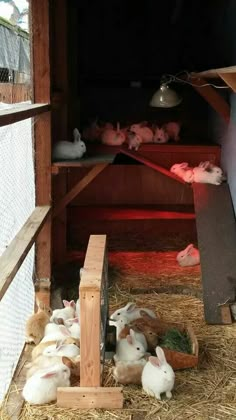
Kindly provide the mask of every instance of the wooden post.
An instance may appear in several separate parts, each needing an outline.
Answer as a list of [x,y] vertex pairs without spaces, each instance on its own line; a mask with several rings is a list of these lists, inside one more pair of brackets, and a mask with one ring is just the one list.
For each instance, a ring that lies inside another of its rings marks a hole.
[[101,380],[100,344],[101,318],[101,293],[106,253],[106,235],[91,235],[89,241],[79,288],[80,304],[80,322],[81,326],[80,351],[81,360],[80,383],[81,387],[91,387],[100,386]]
[[108,409],[123,408],[123,393],[121,387],[101,387],[101,380],[101,311],[103,302],[105,283],[108,275],[107,270],[108,268],[106,250],[106,235],[91,235],[89,240],[79,288],[80,306],[80,326],[81,330],[80,339],[80,387],[74,387],[58,388],[57,393],[57,405],[61,407],[67,407],[83,409],[99,408]]
[[[49,45],[49,0],[42,0],[38,1],[31,1],[30,5],[31,9],[31,15],[32,69],[33,93],[35,103],[50,103],[50,68]],[[51,205],[51,113],[47,112],[36,118],[34,127],[35,147],[36,194],[36,205]],[[37,239],[36,246],[36,272],[40,289],[42,285],[48,292],[48,304],[49,302],[49,293],[51,270],[51,218],[49,217]]]

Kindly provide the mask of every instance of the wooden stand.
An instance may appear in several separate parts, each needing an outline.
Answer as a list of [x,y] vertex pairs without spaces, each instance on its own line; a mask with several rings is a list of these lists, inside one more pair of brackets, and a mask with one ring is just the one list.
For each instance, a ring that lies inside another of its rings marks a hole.
[[104,288],[107,277],[107,272],[106,235],[91,235],[89,241],[87,250],[79,289],[80,303],[80,322],[81,326],[80,349],[80,387],[58,388],[57,399],[57,405],[61,407],[66,407],[86,409],[93,408],[102,408],[111,409],[123,407],[123,399],[122,388],[105,388],[101,386],[101,323],[101,305],[104,300],[102,294],[107,292]]

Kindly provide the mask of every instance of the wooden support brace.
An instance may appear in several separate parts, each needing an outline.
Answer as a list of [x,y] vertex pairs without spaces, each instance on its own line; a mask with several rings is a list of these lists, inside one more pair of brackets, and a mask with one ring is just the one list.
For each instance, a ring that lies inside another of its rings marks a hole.
[[0,258],[0,300],[1,300],[12,281],[15,275],[19,269],[33,244],[37,236],[42,228],[50,213],[50,206],[42,206],[40,207],[36,207],[34,211],[12,241],[8,247],[4,252]]
[[120,387],[80,387],[67,387],[63,388],[57,388],[57,405],[60,407],[70,408],[87,409],[99,408],[100,409],[121,409],[123,406],[123,389]]
[[221,79],[236,93],[236,72],[232,73],[219,73],[218,76],[222,78]]
[[101,172],[108,166],[107,162],[106,164],[101,164],[97,165],[91,169],[87,175],[81,180],[55,205],[53,212],[53,217],[56,217],[73,199],[85,188],[86,188],[89,183]]
[[215,88],[211,86],[207,86],[201,87],[203,85],[208,83],[208,82],[201,78],[197,78],[196,80],[195,77],[192,81],[194,89],[205,99],[220,116],[224,119],[226,123],[229,123],[230,119],[230,107],[229,105],[223,97],[217,92]]
[[168,170],[154,162],[144,157],[140,154],[139,153],[130,151],[131,150],[121,148],[120,151],[122,153],[132,158],[161,173],[166,176],[179,182],[186,185],[186,182],[179,177],[174,174]]

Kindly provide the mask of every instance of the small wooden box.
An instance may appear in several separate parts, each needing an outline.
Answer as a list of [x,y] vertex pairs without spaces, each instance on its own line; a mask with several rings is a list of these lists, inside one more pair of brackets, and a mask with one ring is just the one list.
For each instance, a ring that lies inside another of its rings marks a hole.
[[165,323],[169,326],[166,330],[173,328],[177,328],[179,331],[187,333],[190,339],[192,347],[192,354],[185,353],[173,350],[168,349],[163,347],[163,348],[167,362],[171,365],[174,370],[184,369],[188,368],[197,367],[199,358],[198,356],[199,350],[198,342],[193,330],[191,326],[187,324]]

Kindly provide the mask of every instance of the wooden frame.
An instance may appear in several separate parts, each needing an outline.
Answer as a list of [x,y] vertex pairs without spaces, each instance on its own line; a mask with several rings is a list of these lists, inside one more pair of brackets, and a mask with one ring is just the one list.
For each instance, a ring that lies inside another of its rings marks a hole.
[[81,327],[80,344],[80,387],[62,388],[58,388],[57,397],[57,405],[61,407],[68,407],[88,409],[91,408],[109,408],[111,409],[123,407],[123,399],[122,388],[117,387],[111,388],[101,387],[101,352],[100,348],[101,338],[101,302],[103,286],[107,277],[107,266],[106,235],[91,235],[89,241],[79,288],[80,304],[80,323]]
[[[49,7],[49,0],[43,0],[39,1],[30,1],[31,13],[31,31],[32,53],[32,66],[33,92],[34,102],[50,104],[50,64]],[[36,200],[36,205],[51,205],[51,173],[50,169],[51,165],[51,113],[47,112],[35,121],[34,131],[35,143]],[[36,242],[36,270],[39,287],[41,282],[44,288],[48,290],[48,304],[49,302],[49,294],[51,271],[51,218],[48,218]]]
[[11,242],[10,244],[0,258],[0,300],[1,300],[12,281],[32,246],[48,217],[50,213],[50,206],[43,206],[41,207],[36,207],[26,222]]

